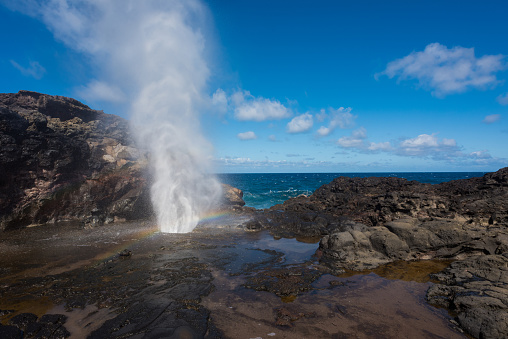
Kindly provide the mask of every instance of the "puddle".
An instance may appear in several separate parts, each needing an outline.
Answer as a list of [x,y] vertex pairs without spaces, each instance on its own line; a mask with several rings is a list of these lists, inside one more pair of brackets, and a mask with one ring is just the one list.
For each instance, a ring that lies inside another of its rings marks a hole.
[[[313,242],[309,239],[296,239],[278,238],[274,238],[269,235],[265,235],[253,243],[252,247],[257,248],[276,251],[283,254],[283,264],[292,264],[301,263],[306,261],[313,260],[312,258],[319,246],[319,240]],[[299,240],[307,240],[307,242],[303,242]]]
[[17,315],[21,313],[33,313],[39,317],[45,314],[53,308],[54,304],[50,298],[44,297],[35,297],[29,294],[28,290],[25,295],[21,295],[14,297],[12,297],[7,300],[2,300],[0,304],[0,310],[10,310],[15,311],[7,314],[0,318],[2,324],[7,325],[10,319]]
[[410,281],[422,283],[432,282],[430,275],[441,271],[448,267],[453,260],[422,260],[420,261],[398,261],[386,264],[374,269],[360,271],[352,271],[346,270],[346,272],[337,276],[340,278],[346,278],[360,275],[375,274],[380,277],[391,280],[397,280]]
[[334,338],[468,338],[456,329],[446,311],[429,306],[425,301],[425,294],[431,283],[386,278],[370,272],[342,277],[324,275],[313,284],[314,290],[299,295],[280,298],[272,293],[255,291],[242,287],[240,278],[233,284],[230,278],[224,272],[214,271],[214,283],[219,288],[203,300],[203,305],[212,311],[211,317],[215,325],[223,331],[226,337],[235,338],[266,338],[269,333],[275,333],[277,338],[298,338],[303,337]]
[[218,242],[215,238],[205,239],[201,239],[205,244],[202,245],[200,251],[189,250],[188,255],[192,254],[200,258],[201,261],[210,264],[223,271],[231,275],[237,275],[271,266],[271,267],[309,262],[315,262],[314,255],[318,247],[318,242],[301,242],[296,239],[288,239],[284,238],[274,239],[267,231],[257,232],[241,232],[233,234],[227,243]]

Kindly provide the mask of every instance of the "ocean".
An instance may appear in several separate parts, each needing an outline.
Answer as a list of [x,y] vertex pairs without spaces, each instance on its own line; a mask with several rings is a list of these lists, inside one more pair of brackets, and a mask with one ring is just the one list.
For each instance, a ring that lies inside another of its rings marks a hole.
[[244,200],[248,206],[260,209],[268,208],[276,204],[281,203],[290,198],[295,197],[301,194],[310,195],[319,187],[330,182],[335,178],[340,176],[353,177],[395,177],[404,178],[408,180],[415,180],[424,183],[436,184],[449,181],[483,176],[486,172],[411,172],[409,173],[289,173],[285,174],[281,173],[226,174],[219,174],[219,179],[223,182],[240,189],[244,192]]

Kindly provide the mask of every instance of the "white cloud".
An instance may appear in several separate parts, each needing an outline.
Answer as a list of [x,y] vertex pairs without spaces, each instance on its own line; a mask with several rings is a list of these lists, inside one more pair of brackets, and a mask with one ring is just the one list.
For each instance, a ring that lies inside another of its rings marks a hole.
[[316,119],[320,122],[321,122],[325,121],[328,116],[328,115],[325,110],[326,109],[321,109],[319,113],[317,114],[316,115]]
[[372,142],[368,145],[367,149],[371,151],[387,151],[391,150],[391,146],[390,142],[384,142],[376,143]]
[[212,96],[212,104],[215,110],[219,113],[223,114],[227,112],[228,108],[228,101],[226,93],[220,88],[216,90],[216,91]]
[[487,150],[483,150],[479,151],[475,151],[470,153],[470,155],[472,158],[483,159],[491,159],[492,157],[488,152]]
[[411,148],[432,147],[437,147],[438,145],[438,140],[435,134],[431,135],[426,134],[422,134],[415,138],[407,139],[401,142],[400,146],[404,148]]
[[327,127],[323,126],[322,126],[317,130],[317,134],[321,136],[326,136],[330,134],[331,133],[331,129]]
[[405,156],[427,158],[429,157],[437,160],[441,160],[467,156],[461,152],[459,147],[454,139],[443,138],[439,139],[436,134],[422,134],[414,138],[409,138],[401,141],[393,147],[390,142],[372,142],[368,141],[367,132],[364,126],[352,132],[350,136],[341,137],[336,143],[341,147],[347,149],[355,150],[362,153],[374,153],[385,152],[401,156]]
[[508,92],[503,94],[502,94],[497,97],[497,101],[502,105],[508,105]]
[[29,63],[29,67],[24,67],[19,64],[15,61],[14,60],[10,60],[11,64],[23,74],[21,75],[32,77],[38,80],[39,80],[43,77],[46,72],[46,70],[39,62],[35,61],[30,61]]
[[240,133],[236,136],[241,140],[252,140],[257,138],[256,134],[252,131],[248,131],[246,132]]
[[457,46],[450,49],[438,43],[433,43],[426,46],[425,51],[414,52],[400,59],[390,62],[383,72],[376,74],[376,78],[383,74],[391,78],[397,78],[398,82],[405,80],[417,80],[420,86],[427,90],[431,90],[433,95],[439,97],[443,97],[450,94],[464,92],[470,89],[483,89],[496,86],[499,82],[496,77],[495,73],[505,68],[504,59],[504,55],[487,55],[477,58],[474,53],[474,48],[466,48]]
[[230,97],[230,99],[235,106],[238,106],[244,103],[246,95],[247,96],[252,96],[249,91],[237,90],[239,91],[234,92]]
[[442,139],[442,143],[444,146],[455,147],[457,146],[456,141],[454,139],[450,139],[444,138]]
[[313,125],[313,117],[310,113],[307,113],[300,115],[293,118],[287,125],[287,129],[288,133],[300,133],[305,132],[311,129]]
[[460,147],[454,139],[443,138],[439,139],[436,134],[421,134],[414,138],[409,138],[401,141],[393,147],[390,142],[382,142],[376,143],[368,141],[366,129],[362,127],[352,132],[351,136],[346,136],[339,139],[336,143],[342,148],[363,153],[376,153],[381,152],[406,157],[428,158],[439,161],[447,161],[451,164],[458,165],[466,167],[470,166],[491,166],[494,168],[505,167],[508,163],[508,159],[495,158],[490,155],[487,150],[477,151],[469,153],[462,152]]
[[487,124],[491,124],[496,122],[500,120],[501,116],[501,114],[490,114],[492,115],[488,115],[484,118],[483,122]]
[[316,133],[320,136],[326,136],[333,132],[337,127],[343,129],[349,128],[353,127],[356,116],[351,114],[352,108],[350,107],[347,108],[341,107],[337,109],[329,108],[327,114],[323,108],[317,116],[318,121],[325,121],[326,119],[330,120],[328,126],[321,126]]
[[[401,141],[393,147],[389,141],[376,143],[368,141],[366,129],[362,127],[350,133],[352,134],[341,138],[336,142],[339,146],[350,151],[354,151],[362,153],[379,153],[379,152],[406,157],[413,157],[425,159],[431,159],[439,161],[445,161],[456,166],[461,166],[465,168],[479,166],[497,168],[508,166],[508,159],[492,157],[487,150],[478,151],[467,153],[462,152],[462,147],[457,144],[456,139],[438,138],[436,133],[432,134],[421,134],[414,138],[409,138]],[[346,155],[348,152],[337,152],[336,154]]]
[[261,160],[257,160],[249,158],[235,157],[226,156],[215,160],[216,167],[220,167],[227,172],[237,173],[244,172],[248,173],[259,172],[265,172],[269,171],[285,173],[294,172],[309,171],[310,168],[314,171],[325,168],[329,169],[331,171],[339,167],[343,167],[350,165],[345,163],[336,163],[329,161],[321,161],[310,158],[298,161],[280,160],[273,160],[267,159]]
[[386,152],[391,151],[392,148],[390,142],[381,142],[377,143],[368,141],[366,128],[361,127],[360,128],[352,132],[350,136],[341,137],[337,142],[338,145],[345,148],[355,149],[363,153],[375,153],[383,151]]
[[248,91],[237,91],[230,97],[235,106],[234,111],[234,115],[237,120],[244,121],[254,121],[277,120],[290,117],[292,112],[277,100],[272,100],[261,97],[255,97]]
[[[405,157],[412,157],[426,159],[432,159],[438,161],[446,161],[451,164],[463,166],[481,166],[504,167],[508,165],[507,159],[493,157],[485,150],[466,153],[462,151],[462,147],[458,145],[455,139],[445,138],[438,138],[437,133],[431,134],[422,134],[415,137],[402,140],[393,146],[391,142],[369,142],[367,135],[367,131],[363,126],[352,132],[351,135],[342,137],[337,140],[337,145],[345,150],[369,154],[382,152],[388,154]],[[342,153],[335,153],[345,155],[349,153],[346,152]]]
[[76,89],[77,96],[85,100],[90,101],[103,101],[116,103],[125,101],[126,97],[120,89],[116,87],[100,81],[93,80],[85,86]]
[[401,141],[395,151],[399,155],[406,156],[429,157],[436,159],[447,159],[455,157],[463,156],[455,140],[444,138],[440,141],[435,133],[433,134],[422,134],[414,138],[412,138]]
[[277,140],[276,136],[275,135],[271,135],[268,137],[269,141],[276,142]]
[[220,158],[216,160],[226,163],[233,163],[237,164],[250,163],[252,162],[251,158],[247,157],[248,158],[240,157],[223,157],[225,158]]
[[348,148],[364,148],[365,144],[365,139],[367,138],[366,129],[362,127],[352,132],[351,136],[341,137],[337,142],[341,147]]

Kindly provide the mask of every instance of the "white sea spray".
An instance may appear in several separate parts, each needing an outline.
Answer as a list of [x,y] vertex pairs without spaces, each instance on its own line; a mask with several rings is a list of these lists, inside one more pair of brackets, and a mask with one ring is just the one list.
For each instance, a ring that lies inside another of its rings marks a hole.
[[71,48],[85,55],[96,72],[96,78],[80,88],[81,97],[95,98],[125,105],[130,108],[132,128],[141,146],[149,151],[152,182],[151,192],[153,204],[161,231],[174,233],[189,232],[197,225],[199,218],[221,197],[221,184],[212,176],[208,161],[213,148],[203,136],[200,124],[200,115],[207,99],[206,86],[210,73],[206,58],[205,26],[208,21],[206,8],[198,0],[108,0],[49,0],[45,1],[21,0],[8,6],[42,20],[56,38]]

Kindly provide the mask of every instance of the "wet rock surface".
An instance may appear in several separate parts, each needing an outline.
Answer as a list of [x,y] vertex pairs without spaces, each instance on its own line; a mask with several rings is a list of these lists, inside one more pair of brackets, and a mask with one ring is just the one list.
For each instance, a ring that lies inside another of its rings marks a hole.
[[[358,332],[357,326],[366,321],[364,310],[373,307],[368,302],[343,301],[350,289],[353,296],[365,286],[360,278],[337,278],[327,275],[314,254],[319,244],[298,242],[294,239],[275,239],[266,232],[245,232],[234,223],[238,216],[232,215],[230,222],[223,220],[218,224],[230,226],[219,228],[201,227],[189,234],[162,234],[148,224],[115,224],[93,229],[42,227],[8,232],[0,242],[2,274],[0,278],[0,333],[26,338],[37,337],[36,331],[59,330],[57,337],[122,338],[225,338],[265,336],[271,332],[282,338],[314,335],[318,337],[329,337],[337,333],[362,333],[361,337],[368,337],[364,329]],[[393,314],[396,323],[404,324],[395,333],[388,327],[378,327],[386,321],[370,318],[380,310],[368,314],[369,319],[376,322],[369,331],[376,328],[387,337],[396,337],[402,332],[421,333],[423,326],[428,330],[427,319],[434,319],[431,332],[443,336],[460,338],[461,334],[448,327],[446,315],[420,307],[415,312],[425,320],[405,325],[405,316]],[[390,282],[376,276],[366,275],[367,279],[375,284],[366,289],[373,292]],[[407,312],[413,307],[415,288],[410,285],[405,296]],[[394,309],[401,309],[400,286],[394,285],[392,293],[399,293],[393,305]],[[416,283],[422,299],[428,283]],[[379,302],[386,308],[393,298],[386,297],[388,301]],[[235,330],[242,330],[243,334],[238,336]]]
[[[78,312],[83,318],[80,323],[81,332],[74,332],[73,337],[105,338],[141,336],[145,338],[171,337],[180,338],[201,338],[205,336],[211,338],[219,336],[212,325],[208,323],[209,311],[200,305],[200,300],[213,289],[212,278],[208,267],[192,254],[197,244],[183,239],[181,243],[175,242],[168,248],[160,246],[155,250],[147,243],[107,253],[107,259],[91,259],[87,265],[61,272],[38,274],[2,280],[3,287],[0,296],[3,302],[11,302],[13,306],[22,304],[26,300],[25,308],[41,299],[48,300],[51,305],[61,305],[50,309],[62,311],[71,316]],[[15,332],[9,325],[14,326],[22,332],[24,338],[65,338],[71,335],[66,328],[66,316],[51,313],[42,315],[39,319],[35,314],[25,313],[17,314],[19,309],[2,317],[7,323],[0,330]]]
[[48,314],[38,318],[35,314],[29,313],[22,313],[12,318],[9,322],[10,325],[0,325],[0,333],[4,339],[11,338],[66,338],[70,336],[70,334],[67,330],[64,325],[67,317],[65,315],[53,314]]
[[287,266],[285,267],[265,269],[249,277],[245,285],[247,288],[251,288],[257,291],[265,291],[273,293],[278,296],[287,298],[290,297],[295,297],[301,293],[312,289],[312,283],[321,276],[321,272],[320,272],[314,268],[310,268],[307,266]]

